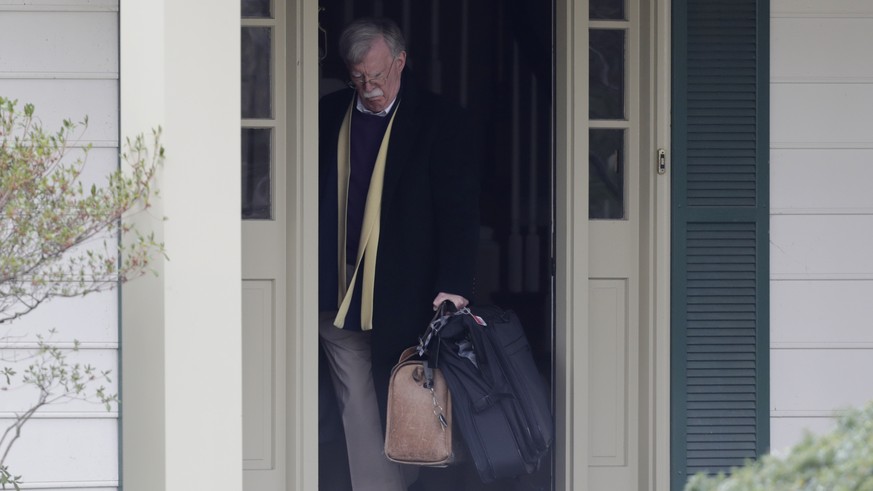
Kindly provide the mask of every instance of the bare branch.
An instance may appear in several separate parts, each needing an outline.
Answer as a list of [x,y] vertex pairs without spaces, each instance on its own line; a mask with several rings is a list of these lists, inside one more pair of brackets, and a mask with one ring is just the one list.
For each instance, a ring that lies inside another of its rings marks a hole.
[[[86,189],[81,180],[90,145],[86,145],[79,156],[73,146],[78,145],[87,126],[87,117],[80,124],[65,120],[57,131],[46,131],[35,117],[33,104],[26,104],[20,109],[17,102],[0,97],[0,325],[19,319],[53,298],[81,296],[110,289],[150,271],[152,258],[166,255],[162,244],[121,222],[124,217],[149,209],[154,196],[157,171],[164,159],[164,150],[160,144],[160,129],[154,131],[150,143],[142,135],[126,139],[121,152],[125,169],[109,174],[104,183]],[[26,369],[17,370],[11,366],[0,367],[0,382],[5,381],[7,387],[34,387],[39,394],[28,408],[16,416],[0,437],[0,488],[11,484],[18,490],[20,477],[9,472],[4,463],[27,423],[44,406],[78,400],[101,403],[109,410],[118,400],[116,395],[108,392],[100,383],[109,381],[109,372],[67,361],[67,353],[78,349],[77,341],[71,350],[50,345],[42,335],[37,335],[37,348],[26,357],[11,356],[0,346],[0,361],[17,364],[28,363]],[[133,233],[133,238],[121,246],[117,237]]]
[[[20,318],[51,298],[77,296],[107,289],[149,271],[150,258],[164,253],[163,245],[120,224],[124,216],[148,208],[155,193],[154,180],[165,153],[159,143],[160,131],[155,131],[152,144],[148,145],[142,135],[125,141],[122,155],[128,169],[111,173],[104,185],[83,189],[80,179],[88,148],[84,148],[82,157],[68,162],[69,141],[80,141],[87,122],[76,124],[66,120],[58,131],[50,134],[34,121],[32,105],[26,105],[22,113],[15,102],[0,98],[0,232],[0,324]],[[96,250],[89,245],[103,237],[115,237],[120,233],[137,233],[137,239],[127,248],[104,247]]]

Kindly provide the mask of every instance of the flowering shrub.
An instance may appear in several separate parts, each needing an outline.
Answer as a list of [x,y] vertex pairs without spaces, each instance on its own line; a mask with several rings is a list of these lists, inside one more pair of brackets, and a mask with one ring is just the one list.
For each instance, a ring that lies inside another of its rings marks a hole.
[[733,471],[731,475],[708,476],[699,474],[691,478],[684,491],[873,491],[873,402],[862,409],[849,410],[840,417],[837,428],[828,434],[817,436],[809,434],[784,457],[770,455]]

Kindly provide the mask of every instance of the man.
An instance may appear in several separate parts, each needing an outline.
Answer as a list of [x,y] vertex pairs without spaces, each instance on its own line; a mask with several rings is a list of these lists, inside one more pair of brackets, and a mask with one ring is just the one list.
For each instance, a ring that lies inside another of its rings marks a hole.
[[323,97],[320,106],[320,141],[319,272],[320,334],[330,365],[345,430],[353,489],[388,491],[407,489],[399,466],[389,462],[383,455],[383,424],[389,372],[403,349],[416,343],[437,306],[447,299],[460,309],[471,299],[478,237],[478,165],[470,138],[471,130],[463,112],[437,96],[416,87],[408,71],[404,37],[395,23],[386,19],[361,19],[347,26],[340,39],[339,50],[349,72],[349,88]]

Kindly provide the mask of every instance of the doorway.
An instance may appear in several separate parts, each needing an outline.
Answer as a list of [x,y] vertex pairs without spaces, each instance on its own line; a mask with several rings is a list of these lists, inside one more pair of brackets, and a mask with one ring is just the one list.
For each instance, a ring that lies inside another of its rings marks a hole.
[[[524,327],[543,380],[553,394],[554,351],[552,250],[553,184],[553,19],[552,3],[496,0],[434,0],[427,2],[392,0],[361,2],[345,0],[321,0],[319,14],[321,67],[320,93],[343,86],[348,74],[337,52],[337,40],[345,24],[362,16],[382,16],[394,19],[407,37],[408,69],[418,83],[465,108],[479,132],[475,140],[481,143],[482,167],[480,248],[473,304],[496,305],[516,311]],[[553,490],[554,458],[550,453],[536,472],[515,481],[481,484],[472,465],[441,470],[424,469],[414,490]],[[338,487],[326,487],[325,479],[336,479],[336,442],[322,445],[333,456],[321,458],[322,491]]]
[[[316,320],[311,284],[318,278],[311,259],[318,250],[313,217],[317,201],[313,121],[317,116],[317,91],[341,87],[347,75],[336,54],[336,40],[345,23],[364,15],[392,16],[408,34],[409,68],[428,87],[467,108],[476,122],[483,148],[482,229],[475,301],[514,309],[519,313],[554,403],[556,424],[554,452],[537,473],[516,483],[486,486],[456,470],[421,479],[435,489],[574,489],[660,490],[669,485],[669,214],[669,178],[655,169],[655,150],[669,143],[669,12],[669,1],[610,0],[534,2],[511,0],[370,0],[243,0],[243,100],[254,113],[243,118],[243,195],[250,199],[243,224],[244,310],[244,389],[244,449],[246,490],[315,489],[315,459],[308,450],[318,443],[316,385],[309,376],[316,366],[317,333],[307,328]],[[591,106],[619,87],[621,111],[591,114]],[[337,451],[318,461],[337,466]],[[592,48],[607,59],[593,66]],[[320,79],[312,68],[321,51]],[[247,89],[259,97],[246,99]],[[270,62],[254,63],[255,55]]]

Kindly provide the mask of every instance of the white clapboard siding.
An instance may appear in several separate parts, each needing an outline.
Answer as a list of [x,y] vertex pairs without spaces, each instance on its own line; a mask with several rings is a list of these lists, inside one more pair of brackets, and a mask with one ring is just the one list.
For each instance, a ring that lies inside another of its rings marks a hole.
[[58,12],[117,12],[119,7],[119,0],[2,0],[0,3],[0,11],[16,11],[37,12],[41,11]]
[[825,433],[832,430],[836,425],[835,419],[828,417],[797,417],[781,414],[777,417],[771,417],[771,442],[778,442],[780,445],[771,447],[773,453],[778,455],[783,454],[789,450],[791,445],[801,441],[802,438],[808,434],[817,435]]
[[[108,348],[84,347],[76,351],[63,349],[68,365],[72,366],[78,364],[83,367],[89,365],[103,371],[110,371],[109,380],[95,380],[91,385],[91,393],[102,385],[108,394],[116,394],[118,390],[117,350],[110,344]],[[60,414],[71,415],[81,415],[88,418],[116,418],[118,407],[113,403],[110,410],[93,399],[89,401],[73,400],[44,406],[35,413],[36,419]],[[38,399],[38,391],[34,386],[19,384],[14,387],[4,391],[0,400],[0,418],[15,417],[15,414],[20,414],[32,407]],[[6,344],[3,348],[4,359],[1,366],[13,368],[21,375],[28,366],[39,362],[39,358],[33,357],[36,352],[35,346],[27,347],[20,345],[11,351]],[[63,348],[63,344],[58,343],[56,347]]]
[[771,217],[771,274],[773,279],[864,279],[873,280],[873,254],[869,254],[873,247],[873,215],[850,215],[775,215]]
[[[57,333],[53,339],[59,343],[70,343],[77,340],[86,347],[111,345],[117,347],[118,339],[118,303],[116,291],[105,291],[87,295],[81,298],[57,298],[43,304],[37,309],[18,320],[8,328],[0,329],[0,333],[5,339],[4,344],[25,343],[32,343],[34,333],[38,332],[46,334],[49,329],[56,329]],[[88,315],[70,315],[82,310]]]
[[[78,158],[82,146],[93,145],[81,178],[85,186],[105,182],[105,175],[118,167],[119,140],[118,77],[118,0],[0,0],[0,96],[35,105],[37,118],[48,131],[56,131],[64,119],[80,121],[87,116],[90,124],[73,144],[68,159]],[[94,402],[73,401],[44,407],[26,424],[7,461],[11,471],[23,475],[26,484],[22,489],[97,491],[117,490],[119,485],[118,407],[107,408]],[[101,370],[111,370],[111,382],[103,381],[109,393],[118,391],[118,295],[114,290],[76,299],[55,299],[0,330],[3,366],[12,366],[19,371],[34,360],[26,358],[35,346],[34,335],[54,328],[58,332],[50,338],[53,345],[69,349],[75,339],[81,343],[79,351],[67,351],[68,363],[90,364]],[[5,429],[16,413],[29,406],[35,394],[26,386],[0,392],[0,430]]]
[[[783,83],[771,85],[771,142],[774,148],[873,148],[873,133],[869,132],[873,124],[873,113],[870,109],[873,98],[873,84],[844,84],[830,82],[817,84]],[[869,32],[873,32],[873,19],[869,19]]]
[[21,486],[21,491],[29,491],[33,490],[44,491],[112,491],[117,490],[118,481],[89,481],[69,482],[62,483],[64,487],[57,487],[57,483],[49,482],[35,482],[27,483]]
[[771,17],[776,18],[785,16],[798,17],[810,17],[824,19],[835,17],[856,17],[873,16],[873,3],[868,0],[771,0]]
[[[113,12],[50,12],[0,11],[0,56],[7,76],[34,78],[53,77],[67,77],[87,74],[93,77],[116,77],[118,70],[118,56],[117,45],[118,33],[117,14]],[[35,19],[47,28],[33,29]],[[27,45],[27,49],[20,48]]]
[[[80,181],[82,181],[85,191],[89,190],[92,184],[103,185],[107,184],[108,174],[118,168],[119,162],[119,152],[117,147],[100,147],[92,146],[85,157],[86,163],[80,176]],[[68,151],[66,160],[71,162],[83,157],[83,148],[72,148]],[[115,145],[114,141],[111,145]]]
[[117,146],[118,136],[118,81],[110,79],[95,79],[91,80],[75,79],[3,79],[0,72],[0,94],[7,98],[19,100],[21,104],[32,102],[35,106],[35,112],[46,130],[59,128],[62,121],[68,119],[79,122],[88,116],[88,127],[83,139],[87,142],[94,142],[95,146]]
[[800,440],[806,432],[820,433],[832,429],[837,411],[873,400],[873,383],[866,374],[873,372],[873,302],[873,197],[868,188],[873,179],[873,92],[873,55],[868,48],[873,42],[873,3],[868,0],[773,0],[771,7],[771,341],[771,448],[778,454]]
[[72,490],[78,488],[80,483],[99,483],[110,486],[117,485],[118,475],[117,445],[118,431],[117,421],[112,419],[82,418],[74,419],[59,418],[55,419],[35,419],[27,424],[8,459],[9,468],[24,476],[24,480],[63,489],[67,488],[66,482],[70,482]]
[[[771,49],[781,54],[771,58],[771,75],[774,81],[796,82],[800,81],[841,83],[873,80],[873,50],[867,49],[869,40],[868,32],[873,18],[841,17],[823,18],[807,17],[775,17],[771,23]],[[852,63],[846,63],[845,59],[851,59]]]
[[771,282],[771,345],[777,349],[796,348],[873,347],[873,300],[873,281],[841,280],[794,280]]
[[870,362],[870,349],[834,349],[819,348],[815,349],[775,349],[771,355],[771,384],[772,410],[785,415],[794,415],[830,416],[834,411],[862,405],[873,398],[873,377],[869,376]]
[[771,187],[770,205],[774,214],[816,214],[873,213],[873,193],[869,192],[873,177],[873,148],[865,149],[772,149],[771,154],[771,181],[778,184]]

